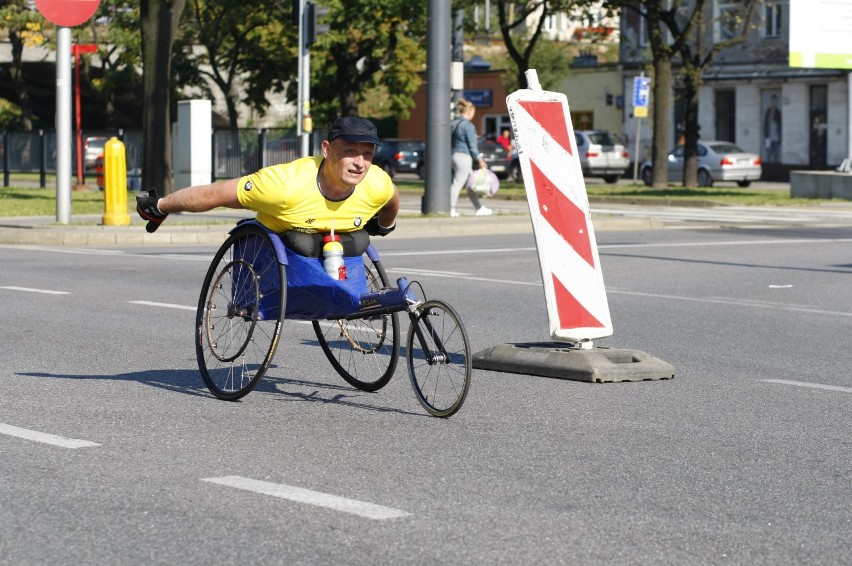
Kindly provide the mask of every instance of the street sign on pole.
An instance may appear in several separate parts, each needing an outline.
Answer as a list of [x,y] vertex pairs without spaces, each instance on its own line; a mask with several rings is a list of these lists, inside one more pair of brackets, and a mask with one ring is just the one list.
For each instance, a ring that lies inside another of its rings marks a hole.
[[647,118],[650,95],[650,77],[639,76],[634,78],[633,95],[634,117],[641,118]]
[[39,11],[47,20],[56,25],[62,27],[72,27],[80,25],[90,19],[94,14],[99,6],[100,0],[35,0],[35,4]]
[[71,52],[71,27],[77,26],[89,20],[97,10],[100,0],[35,0],[36,7],[46,19],[57,26],[56,43],[56,138],[57,146],[56,161],[57,223],[66,224],[70,223],[71,201],[71,149],[72,145],[71,132],[71,70],[70,66]]

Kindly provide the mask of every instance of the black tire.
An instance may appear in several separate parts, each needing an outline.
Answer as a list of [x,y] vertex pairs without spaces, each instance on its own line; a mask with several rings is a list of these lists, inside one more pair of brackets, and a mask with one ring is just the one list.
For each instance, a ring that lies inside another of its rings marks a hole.
[[606,175],[608,176],[603,176],[603,180],[608,184],[613,184],[617,182],[620,176],[616,175]]
[[741,180],[736,182],[739,187],[744,187],[742,188],[748,187],[751,185],[751,181],[749,180]]
[[643,182],[646,186],[653,186],[653,171],[651,167],[644,167],[641,172],[641,178]]
[[[313,321],[313,326],[319,342],[330,363],[346,382],[360,390],[370,392],[379,390],[389,382],[397,366],[400,350],[399,318],[397,312],[368,318]],[[373,291],[392,286],[380,261],[373,262],[366,254],[364,260],[367,282],[367,291]]]
[[271,362],[278,344],[286,300],[286,269],[280,263],[267,233],[260,226],[248,225],[240,228],[225,241],[216,253],[205,277],[198,303],[196,321],[196,353],[201,376],[211,393],[222,400],[237,400],[250,392],[264,375]]
[[386,162],[381,165],[382,168],[390,177],[392,180],[394,177],[395,173],[393,165],[389,162]]
[[411,316],[412,320],[407,339],[407,356],[410,380],[418,400],[427,412],[436,417],[448,417],[457,412],[464,402],[469,389],[472,366],[469,342],[463,324],[455,311],[443,301],[433,300],[422,303]]
[[520,167],[519,162],[513,162],[510,167],[509,177],[514,181],[518,183],[523,183],[523,175]]
[[698,187],[712,187],[713,183],[712,177],[708,171],[703,169],[699,169],[697,173],[697,181]]

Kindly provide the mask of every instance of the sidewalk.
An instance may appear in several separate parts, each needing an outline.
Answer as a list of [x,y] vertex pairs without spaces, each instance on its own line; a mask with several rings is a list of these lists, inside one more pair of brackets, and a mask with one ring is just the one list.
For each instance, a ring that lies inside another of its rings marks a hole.
[[[81,247],[88,246],[217,245],[224,241],[229,231],[239,219],[255,217],[250,211],[218,210],[206,213],[173,213],[155,234],[148,234],[141,219],[131,214],[131,226],[102,226],[102,215],[72,215],[70,223],[66,225],[58,224],[55,217],[0,217],[0,244],[25,245],[57,245]],[[469,202],[460,200],[459,207],[462,216],[458,218],[443,216],[423,216],[420,212],[420,195],[403,195],[396,229],[393,238],[424,238],[450,236],[533,233],[526,201],[491,200],[487,204],[496,213],[487,217],[476,217]],[[657,219],[612,215],[592,215],[595,231],[656,229],[664,227]]]

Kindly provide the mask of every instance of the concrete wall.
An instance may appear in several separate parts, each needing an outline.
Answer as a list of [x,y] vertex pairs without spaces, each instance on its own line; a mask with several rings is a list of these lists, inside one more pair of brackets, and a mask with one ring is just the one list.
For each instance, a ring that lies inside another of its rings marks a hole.
[[812,198],[829,199],[834,198],[852,200],[852,174],[829,171],[791,171],[791,197],[798,198]]

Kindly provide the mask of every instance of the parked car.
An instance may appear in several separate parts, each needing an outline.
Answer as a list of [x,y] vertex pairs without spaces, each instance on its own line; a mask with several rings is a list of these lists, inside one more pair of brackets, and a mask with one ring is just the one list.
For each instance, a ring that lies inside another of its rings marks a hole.
[[[509,174],[510,157],[503,146],[492,139],[483,137],[478,139],[478,148],[488,168],[500,179],[506,179]],[[417,174],[421,179],[425,179],[425,150],[420,155],[416,169]]]
[[480,138],[478,141],[478,147],[487,166],[499,179],[506,179],[509,173],[510,157],[508,153],[504,147],[493,139]]
[[373,164],[381,167],[393,178],[396,173],[417,173],[417,164],[425,148],[424,142],[418,140],[389,138],[384,140],[380,148],[373,158]]
[[[629,169],[630,161],[629,154],[621,140],[616,134],[603,130],[585,131],[575,131],[575,138],[582,172],[585,177],[601,177],[608,184],[614,183]],[[517,182],[522,182],[523,178],[516,150],[512,155],[509,166],[508,177]]]
[[607,184],[613,184],[628,170],[630,163],[629,155],[619,136],[611,132],[602,130],[574,132],[582,170],[584,177],[601,177]]
[[[746,152],[731,142],[723,141],[699,141],[697,147],[698,162],[697,181],[699,187],[710,187],[715,181],[735,181],[739,187],[748,187],[752,181],[760,179],[762,172],[762,163],[759,155]],[[683,181],[684,146],[680,145],[667,154],[668,181]],[[642,181],[648,186],[652,185],[653,174],[651,161],[644,161],[640,168]]]
[[105,143],[110,138],[104,137],[87,137],[84,142],[84,163],[85,169],[90,170],[95,169],[97,158],[103,154]]

